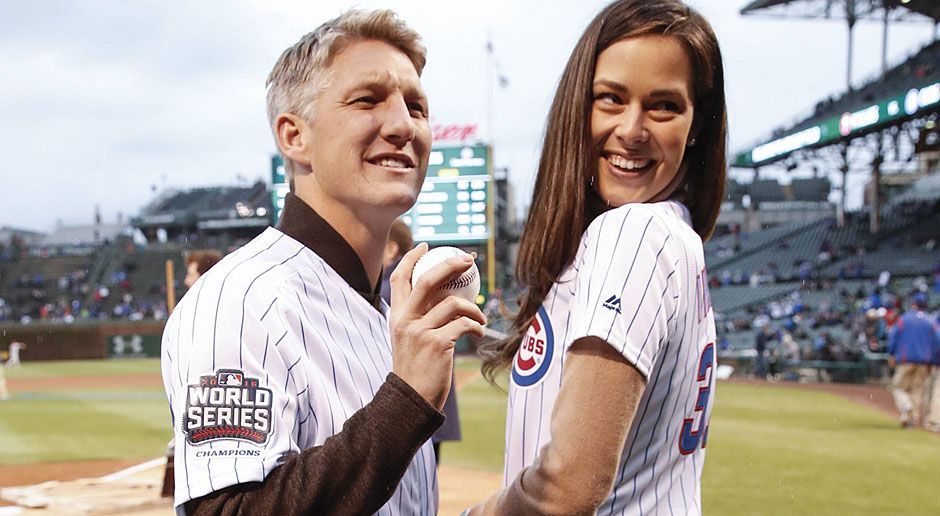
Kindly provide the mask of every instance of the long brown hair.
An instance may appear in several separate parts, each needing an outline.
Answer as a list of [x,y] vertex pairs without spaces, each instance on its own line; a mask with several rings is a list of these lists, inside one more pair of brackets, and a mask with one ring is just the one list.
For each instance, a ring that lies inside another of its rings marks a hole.
[[507,339],[480,346],[483,375],[492,382],[500,371],[509,365],[521,339],[558,276],[574,259],[582,234],[593,219],[603,210],[589,185],[597,167],[597,152],[592,143],[590,131],[593,80],[598,55],[610,45],[625,38],[647,35],[666,35],[675,38],[686,49],[692,65],[696,142],[685,153],[684,161],[687,171],[682,190],[696,232],[706,241],[712,233],[724,193],[726,166],[726,144],[727,128],[722,59],[716,37],[708,22],[694,10],[677,0],[620,0],[610,4],[594,18],[576,45],[563,72],[548,116],[545,137],[531,203],[517,258],[516,275],[525,292],[520,301],[520,307],[513,317],[512,333]]

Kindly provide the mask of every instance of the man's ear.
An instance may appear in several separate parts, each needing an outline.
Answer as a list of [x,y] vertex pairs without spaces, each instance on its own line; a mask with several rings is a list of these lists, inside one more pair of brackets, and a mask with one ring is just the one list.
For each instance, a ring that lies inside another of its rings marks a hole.
[[274,130],[278,146],[281,153],[285,158],[290,160],[307,168],[311,168],[308,156],[307,141],[303,136],[311,130],[310,128],[302,118],[292,113],[281,113],[276,119],[274,125]]

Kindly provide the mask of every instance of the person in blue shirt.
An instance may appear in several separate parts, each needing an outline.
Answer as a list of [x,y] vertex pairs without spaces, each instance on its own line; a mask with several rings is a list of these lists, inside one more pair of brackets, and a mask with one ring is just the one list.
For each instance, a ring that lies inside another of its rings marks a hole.
[[940,327],[926,312],[928,302],[925,295],[918,293],[912,298],[912,309],[906,312],[897,322],[889,334],[888,351],[891,356],[888,362],[897,367],[892,381],[892,392],[896,406],[900,412],[901,427],[908,428],[914,426],[920,419],[924,391],[931,372],[931,367],[937,360],[940,349]]
[[[933,432],[940,433],[940,346],[935,351],[932,363],[929,391],[930,395],[929,409],[925,425],[926,429]],[[937,313],[934,323],[935,327],[940,327],[940,313]],[[926,298],[926,294],[918,294]]]

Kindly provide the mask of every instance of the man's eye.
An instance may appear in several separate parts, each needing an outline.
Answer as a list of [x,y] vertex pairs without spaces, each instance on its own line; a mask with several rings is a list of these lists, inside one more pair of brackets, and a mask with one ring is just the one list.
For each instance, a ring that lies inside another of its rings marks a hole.
[[353,101],[355,102],[354,103],[360,104],[364,104],[373,105],[377,103],[377,100],[372,96],[362,96]]
[[427,116],[427,111],[424,106],[419,103],[408,103],[408,107],[413,116],[418,116],[422,117]]

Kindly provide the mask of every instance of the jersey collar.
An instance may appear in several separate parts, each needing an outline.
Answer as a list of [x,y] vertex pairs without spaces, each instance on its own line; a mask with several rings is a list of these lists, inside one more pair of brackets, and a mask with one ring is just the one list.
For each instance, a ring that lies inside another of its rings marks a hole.
[[381,311],[380,278],[375,286],[370,287],[366,272],[357,253],[339,233],[310,206],[292,193],[287,193],[283,211],[277,227],[285,234],[303,244],[319,256],[373,307]]

